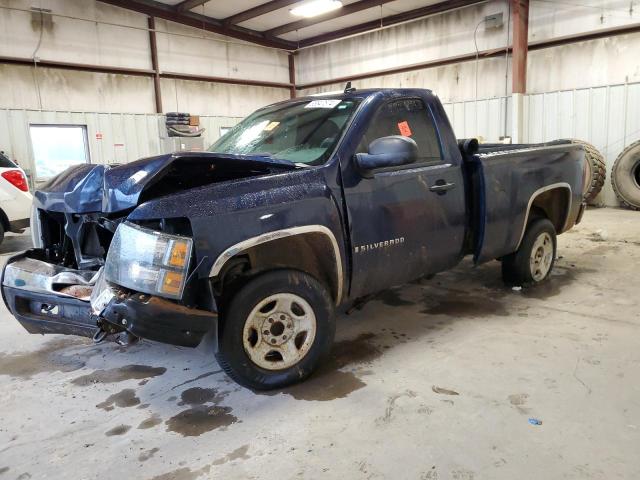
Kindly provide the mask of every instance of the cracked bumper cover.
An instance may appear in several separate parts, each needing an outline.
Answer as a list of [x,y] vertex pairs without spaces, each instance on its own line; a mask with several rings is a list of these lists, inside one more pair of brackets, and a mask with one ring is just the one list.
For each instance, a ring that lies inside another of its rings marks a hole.
[[[25,275],[20,274],[21,262],[25,266],[29,260],[42,257],[41,252],[33,249],[9,259],[2,272],[2,297],[10,312],[29,333],[77,335],[91,337],[97,331],[99,321],[105,321],[142,338],[181,346],[196,347],[210,330],[217,331],[217,313],[191,308],[157,297],[143,294],[120,291],[116,291],[99,316],[94,314],[90,302],[51,290],[42,289],[41,275],[37,286],[33,284],[32,272],[25,267]],[[12,265],[12,271],[7,276],[7,268]]]

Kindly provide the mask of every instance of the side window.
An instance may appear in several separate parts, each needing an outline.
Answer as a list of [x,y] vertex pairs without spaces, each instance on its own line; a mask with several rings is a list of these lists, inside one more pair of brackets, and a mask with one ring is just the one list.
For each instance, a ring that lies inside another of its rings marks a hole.
[[357,149],[357,153],[367,152],[369,144],[377,138],[394,135],[402,135],[412,138],[416,143],[418,147],[419,162],[441,161],[441,154],[439,142],[435,127],[430,113],[421,99],[411,98],[405,99],[393,100],[385,104],[378,110],[364,135]]

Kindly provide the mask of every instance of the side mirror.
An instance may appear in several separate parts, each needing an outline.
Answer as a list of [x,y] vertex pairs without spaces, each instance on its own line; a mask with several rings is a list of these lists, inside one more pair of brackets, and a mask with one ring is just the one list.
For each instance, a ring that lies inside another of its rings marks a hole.
[[368,148],[368,153],[362,153],[356,154],[356,163],[361,170],[367,171],[381,168],[399,166],[414,163],[418,157],[418,148],[416,142],[407,136],[392,136],[382,137],[371,142]]

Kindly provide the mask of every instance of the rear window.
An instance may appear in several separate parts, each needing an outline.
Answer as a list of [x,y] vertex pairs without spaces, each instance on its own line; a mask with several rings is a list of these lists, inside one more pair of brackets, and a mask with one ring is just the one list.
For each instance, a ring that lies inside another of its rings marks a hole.
[[0,168],[17,168],[17,165],[13,162],[2,152],[0,152]]

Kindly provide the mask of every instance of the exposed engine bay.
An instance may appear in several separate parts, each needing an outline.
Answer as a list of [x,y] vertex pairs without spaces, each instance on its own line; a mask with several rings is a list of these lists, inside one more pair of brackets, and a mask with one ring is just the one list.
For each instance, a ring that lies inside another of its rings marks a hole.
[[27,330],[38,333],[58,331],[57,321],[64,325],[64,330],[101,340],[107,335],[121,333],[187,346],[196,346],[215,321],[217,310],[210,283],[195,276],[193,236],[190,220],[184,217],[127,219],[138,206],[153,200],[216,183],[268,174],[298,168],[292,163],[268,158],[201,153],[176,153],[150,158],[120,166],[80,165],[70,168],[44,185],[36,192],[32,217],[32,236],[36,247],[10,259],[2,280],[5,295],[15,307],[16,315]]

